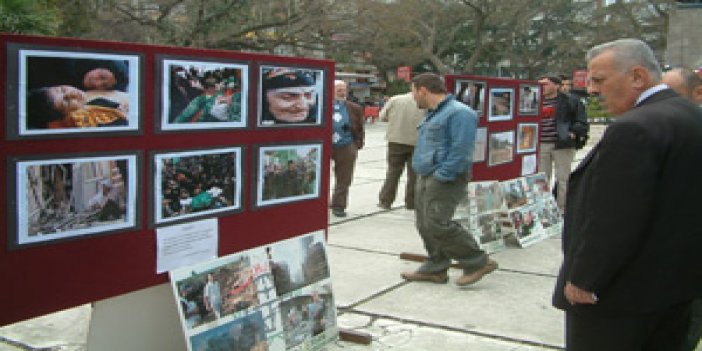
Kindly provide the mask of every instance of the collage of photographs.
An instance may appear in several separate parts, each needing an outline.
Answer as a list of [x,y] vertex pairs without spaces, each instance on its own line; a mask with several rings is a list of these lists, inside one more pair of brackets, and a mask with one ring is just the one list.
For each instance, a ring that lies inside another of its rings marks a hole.
[[493,253],[504,249],[508,246],[527,247],[549,237],[560,233],[562,222],[557,204],[550,190],[544,172],[503,181],[480,181],[468,183],[468,196],[470,200],[460,204],[456,211],[455,218],[471,231],[477,241],[486,252]]
[[213,351],[222,349],[251,351],[300,350],[310,350],[335,339],[338,332],[336,325],[336,315],[323,231],[317,231],[268,245],[255,248],[170,272],[172,290],[178,302],[178,310],[188,349],[192,351]]
[[[487,167],[513,163],[518,156],[522,155],[522,176],[529,175],[536,172],[536,154],[539,134],[538,123],[534,122],[528,122],[539,116],[539,110],[541,102],[541,87],[537,84],[519,84],[519,88],[502,86],[491,87],[488,81],[483,81],[463,78],[459,76],[454,83],[454,94],[458,100],[475,110],[479,120],[473,159],[473,163],[487,162]],[[510,122],[517,122],[515,128],[506,131],[502,125],[499,130],[493,130],[492,124],[496,122]]]
[[[146,87],[151,83],[145,81],[145,54],[117,52],[12,43],[7,45],[8,65],[20,74],[7,77],[7,99],[16,103],[6,105],[6,141],[35,141],[92,137],[98,143],[112,136],[142,137],[150,130],[165,136],[201,131],[237,129],[241,130],[323,126],[325,68],[295,67],[211,58],[155,55],[154,118],[144,108]],[[40,154],[29,157],[8,155],[10,169],[17,177],[8,181],[16,191],[8,195],[15,214],[8,224],[10,249],[95,235],[140,229],[143,222],[150,228],[200,219],[236,214],[244,211],[244,193],[251,188],[252,209],[320,198],[322,139],[307,141],[293,140],[288,143],[237,145],[202,149],[132,150],[116,153]],[[142,172],[147,172],[149,201],[140,200]],[[251,79],[257,79],[258,100],[250,99]],[[248,170],[244,168],[247,152],[259,163]],[[148,207],[147,218],[141,218],[141,203]],[[258,106],[249,106],[249,101],[258,101]],[[152,119],[154,128],[144,128]],[[249,178],[251,186],[243,184]]]

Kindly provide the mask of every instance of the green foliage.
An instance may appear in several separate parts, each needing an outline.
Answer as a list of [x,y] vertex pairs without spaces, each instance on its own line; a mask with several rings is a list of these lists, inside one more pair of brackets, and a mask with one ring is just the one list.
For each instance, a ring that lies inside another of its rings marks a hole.
[[400,94],[403,94],[411,90],[410,84],[409,83],[405,81],[400,79],[396,79],[388,83],[386,88],[385,95],[392,96]]
[[603,109],[598,98],[593,96],[587,98],[586,111],[589,119],[600,118],[607,118],[611,117],[608,112]]
[[0,32],[5,32],[23,34],[31,34],[56,35],[58,27],[60,23],[60,17],[58,12],[50,1],[28,0],[2,0],[0,3]]

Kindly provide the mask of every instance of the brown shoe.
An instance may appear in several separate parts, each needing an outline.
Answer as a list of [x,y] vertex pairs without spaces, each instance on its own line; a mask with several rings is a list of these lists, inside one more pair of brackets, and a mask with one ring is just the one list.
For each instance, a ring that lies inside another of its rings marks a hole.
[[486,265],[476,271],[469,274],[465,274],[456,280],[455,284],[459,286],[465,286],[473,284],[480,280],[483,276],[488,274],[492,272],[498,268],[498,263],[490,259],[488,259]]
[[442,272],[434,273],[410,272],[404,272],[400,274],[402,278],[408,281],[426,281],[436,283],[448,283],[448,275],[446,270]]

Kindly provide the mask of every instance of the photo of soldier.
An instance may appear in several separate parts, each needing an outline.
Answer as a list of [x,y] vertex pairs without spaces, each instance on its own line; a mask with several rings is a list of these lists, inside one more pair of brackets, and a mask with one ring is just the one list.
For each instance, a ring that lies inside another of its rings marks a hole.
[[284,201],[302,197],[316,196],[319,188],[320,156],[318,146],[302,146],[289,148],[278,148],[262,152],[262,163],[260,167],[262,171],[262,179],[260,199],[264,202],[277,200]]

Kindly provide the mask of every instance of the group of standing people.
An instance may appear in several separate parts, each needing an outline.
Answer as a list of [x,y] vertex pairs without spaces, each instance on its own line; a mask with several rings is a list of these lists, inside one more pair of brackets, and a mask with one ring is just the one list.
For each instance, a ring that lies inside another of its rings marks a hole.
[[[620,39],[593,47],[588,53],[588,93],[597,98],[615,119],[595,146],[572,172],[570,168],[575,151],[587,140],[588,123],[582,104],[569,94],[561,76],[546,75],[539,80],[543,88],[544,104],[549,111],[541,125],[541,170],[550,174],[555,167],[557,187],[557,201],[564,214],[562,238],[563,259],[553,295],[553,306],[565,311],[566,351],[610,350],[693,350],[700,337],[700,298],[702,294],[702,268],[698,254],[702,249],[702,231],[696,222],[696,214],[702,193],[702,111],[702,81],[699,74],[679,68],[664,75],[649,45],[638,39]],[[407,281],[448,282],[447,270],[454,260],[464,271],[455,284],[462,286],[475,283],[498,266],[479,246],[471,234],[452,218],[458,201],[465,196],[465,189],[470,178],[477,120],[476,112],[447,93],[442,78],[432,72],[414,76],[411,94],[391,98],[381,113],[382,120],[406,119],[408,124],[418,123],[415,146],[392,135],[403,127],[388,127],[388,176],[379,197],[379,207],[389,209],[394,199],[398,175],[408,165],[408,182],[416,181],[413,190],[407,190],[406,207],[414,209],[416,227],[427,251],[428,258],[416,271],[401,273]],[[425,111],[412,110],[412,101]],[[410,130],[402,136],[415,136]]]

